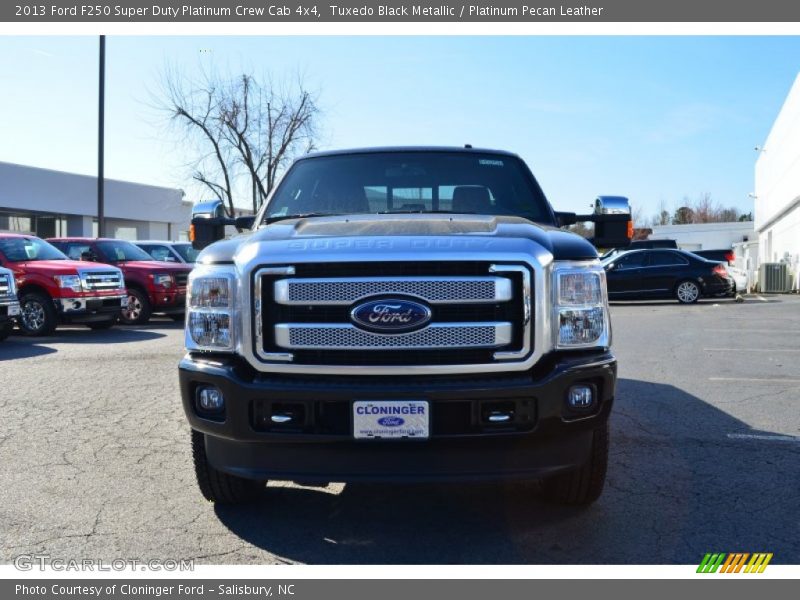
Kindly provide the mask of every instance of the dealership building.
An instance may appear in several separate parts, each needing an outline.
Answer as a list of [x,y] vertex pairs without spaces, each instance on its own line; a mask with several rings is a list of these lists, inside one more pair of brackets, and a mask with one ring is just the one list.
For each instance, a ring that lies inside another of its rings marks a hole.
[[[98,229],[97,220],[97,177],[0,162],[0,232],[30,233],[41,237],[72,236],[96,237]],[[106,220],[106,236],[129,240],[142,239],[177,240],[187,239],[191,212],[191,203],[185,200],[182,190],[107,179],[104,186],[104,209]]]
[[760,149],[755,168],[755,226],[759,239],[759,255],[761,263],[788,263],[796,277],[800,263],[800,74],[794,84],[764,144]]

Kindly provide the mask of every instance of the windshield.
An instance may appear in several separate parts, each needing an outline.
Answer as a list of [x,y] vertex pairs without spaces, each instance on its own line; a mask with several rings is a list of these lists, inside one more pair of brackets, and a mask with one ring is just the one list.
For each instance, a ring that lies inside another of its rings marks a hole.
[[33,237],[29,238],[25,237],[13,237],[9,238],[0,238],[0,250],[9,262],[19,262],[49,260],[67,260],[67,256],[46,241]]
[[107,261],[112,263],[130,261],[153,261],[152,257],[140,248],[127,241],[114,240],[112,241],[103,241],[97,242],[97,245]]
[[506,155],[459,152],[435,152],[414,151],[336,155],[301,160],[290,169],[271,199],[265,213],[267,219],[298,215],[312,215],[441,212],[520,216],[534,221],[552,224],[552,213],[540,189],[520,159]]
[[176,252],[188,263],[192,263],[196,262],[199,251],[193,248],[192,245],[187,243],[188,244],[174,244],[173,247]]

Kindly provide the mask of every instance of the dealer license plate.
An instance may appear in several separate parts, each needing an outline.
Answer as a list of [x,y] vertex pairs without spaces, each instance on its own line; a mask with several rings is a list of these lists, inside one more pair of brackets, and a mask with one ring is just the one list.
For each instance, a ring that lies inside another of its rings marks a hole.
[[20,314],[20,310],[19,306],[14,305],[16,306],[9,306],[8,309],[8,316],[17,316]]
[[355,439],[427,439],[429,435],[429,405],[428,401],[412,400],[399,400],[395,401],[355,401],[353,405],[353,433]]

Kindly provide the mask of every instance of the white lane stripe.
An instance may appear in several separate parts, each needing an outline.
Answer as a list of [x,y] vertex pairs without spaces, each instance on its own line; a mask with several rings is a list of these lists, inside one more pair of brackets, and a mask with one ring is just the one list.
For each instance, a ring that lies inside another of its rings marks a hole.
[[787,334],[800,334],[800,329],[759,329],[737,328],[703,328],[703,331],[714,332],[728,332],[745,334],[750,333],[764,333]]
[[746,434],[728,433],[727,436],[730,439],[745,439],[767,441],[772,441],[796,443],[800,443],[800,436],[796,436],[775,434],[770,435],[768,434]]
[[729,377],[709,377],[708,380],[718,382],[757,382],[762,383],[785,384],[800,384],[800,379],[763,378],[751,378]]
[[738,352],[742,351],[753,352],[788,352],[792,353],[796,352],[800,352],[800,349],[781,349],[771,348],[767,349],[763,348],[754,348],[742,347],[740,348],[703,348],[704,351],[715,352]]

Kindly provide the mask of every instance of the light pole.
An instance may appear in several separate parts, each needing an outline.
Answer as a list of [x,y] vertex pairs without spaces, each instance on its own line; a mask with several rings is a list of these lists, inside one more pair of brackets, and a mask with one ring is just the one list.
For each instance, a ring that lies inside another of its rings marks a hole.
[[105,35],[99,35],[99,94],[98,117],[98,162],[97,195],[98,237],[105,237],[104,194],[104,123],[105,101]]

